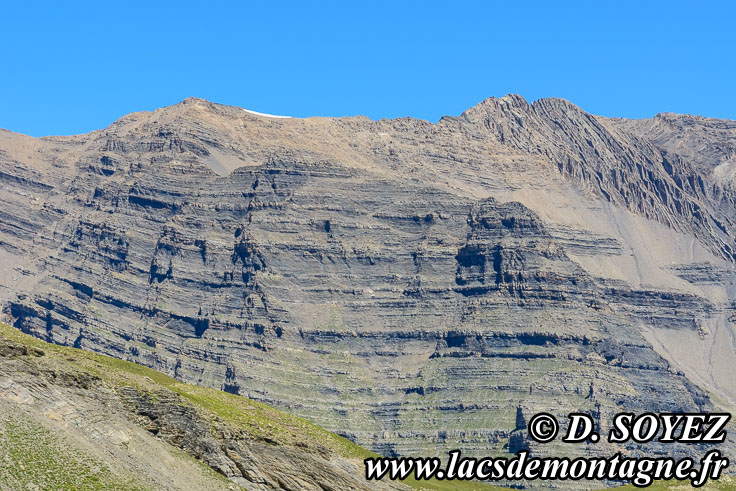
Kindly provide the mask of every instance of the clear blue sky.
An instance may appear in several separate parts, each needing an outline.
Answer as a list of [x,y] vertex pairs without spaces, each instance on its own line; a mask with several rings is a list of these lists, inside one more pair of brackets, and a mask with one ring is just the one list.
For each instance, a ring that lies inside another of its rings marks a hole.
[[565,97],[589,112],[610,116],[648,117],[665,110],[736,119],[736,2],[710,1],[461,2],[399,1],[284,2],[148,1],[43,2],[0,0],[0,127],[33,135],[79,133],[102,128],[126,113],[169,105],[191,96],[276,114],[337,116],[363,114],[372,118],[410,116],[436,121],[444,114],[456,115],[489,96],[518,93],[530,100],[546,97]]

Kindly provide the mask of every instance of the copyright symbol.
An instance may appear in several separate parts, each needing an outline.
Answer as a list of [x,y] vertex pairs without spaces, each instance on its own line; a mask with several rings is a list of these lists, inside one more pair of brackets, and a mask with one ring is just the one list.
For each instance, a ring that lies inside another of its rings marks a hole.
[[546,443],[552,441],[558,435],[559,427],[557,420],[551,415],[547,413],[538,413],[531,418],[528,425],[529,436],[534,440],[540,443]]

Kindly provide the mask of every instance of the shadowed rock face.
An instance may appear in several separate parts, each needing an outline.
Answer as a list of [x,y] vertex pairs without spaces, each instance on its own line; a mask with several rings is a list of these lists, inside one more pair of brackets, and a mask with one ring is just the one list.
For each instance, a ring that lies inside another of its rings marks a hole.
[[[437,124],[410,119],[371,121],[365,118],[275,120],[194,99],[150,113],[133,113],[101,131],[79,136],[36,139],[0,132],[0,225],[1,297],[15,326],[38,337],[135,361],[189,382],[211,386],[279,406],[384,454],[435,454],[454,447],[479,455],[530,447],[539,454],[561,450],[528,442],[520,421],[543,409],[561,416],[573,410],[596,413],[604,432],[612,414],[621,411],[697,411],[732,405],[736,399],[733,300],[734,203],[732,190],[696,161],[662,146],[629,123],[591,116],[565,101],[552,99],[529,104],[517,96],[487,100],[458,117],[445,117]],[[680,453],[699,453],[693,446],[675,449]],[[602,443],[587,452],[611,452]]]

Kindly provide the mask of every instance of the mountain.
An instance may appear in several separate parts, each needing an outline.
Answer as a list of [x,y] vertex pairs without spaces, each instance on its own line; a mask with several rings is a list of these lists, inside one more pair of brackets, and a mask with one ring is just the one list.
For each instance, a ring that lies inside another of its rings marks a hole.
[[[193,98],[152,112],[133,113],[104,129],[84,135],[36,138],[0,131],[0,297],[8,323],[47,342],[77,347],[148,366],[184,382],[218,389],[276,406],[384,455],[440,455],[455,447],[474,455],[496,455],[527,448],[538,454],[606,454],[622,448],[603,443],[577,446],[535,443],[525,433],[526,420],[542,410],[563,418],[572,410],[593,413],[603,431],[617,411],[683,412],[730,410],[736,401],[735,263],[736,197],[729,177],[734,145],[733,122],[672,115],[638,122],[597,117],[561,99],[527,100],[511,95],[486,100],[457,117],[443,117],[437,124],[409,118],[373,121],[366,118],[274,118]],[[701,455],[699,446],[626,443],[622,449],[631,454]]]

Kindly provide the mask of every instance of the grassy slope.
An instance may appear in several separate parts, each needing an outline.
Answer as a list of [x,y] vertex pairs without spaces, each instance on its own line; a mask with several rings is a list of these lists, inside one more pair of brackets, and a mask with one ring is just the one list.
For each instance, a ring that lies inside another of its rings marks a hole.
[[[348,458],[362,459],[378,455],[305,420],[243,397],[208,388],[184,384],[160,372],[129,362],[69,347],[53,345],[27,335],[5,324],[0,323],[0,336],[17,343],[43,350],[47,360],[54,360],[68,370],[76,370],[97,375],[110,387],[133,386],[152,392],[167,389],[177,393],[206,415],[216,416],[224,421],[240,428],[257,438],[268,439],[283,445],[293,446],[298,445],[313,447],[317,445],[325,447],[332,453]],[[410,478],[404,482],[414,488],[438,490],[447,489],[468,490],[500,489],[478,483],[429,481],[418,482]],[[104,471],[98,476],[91,479],[104,479]],[[109,482],[101,482],[102,487]]]
[[125,476],[114,474],[107,465],[99,460],[84,453],[22,413],[9,414],[3,410],[0,432],[0,454],[6,459],[0,469],[0,483],[9,487],[32,488],[35,484],[47,489],[70,488],[79,489],[112,488],[124,490],[131,489],[146,489],[146,486],[131,475]]

